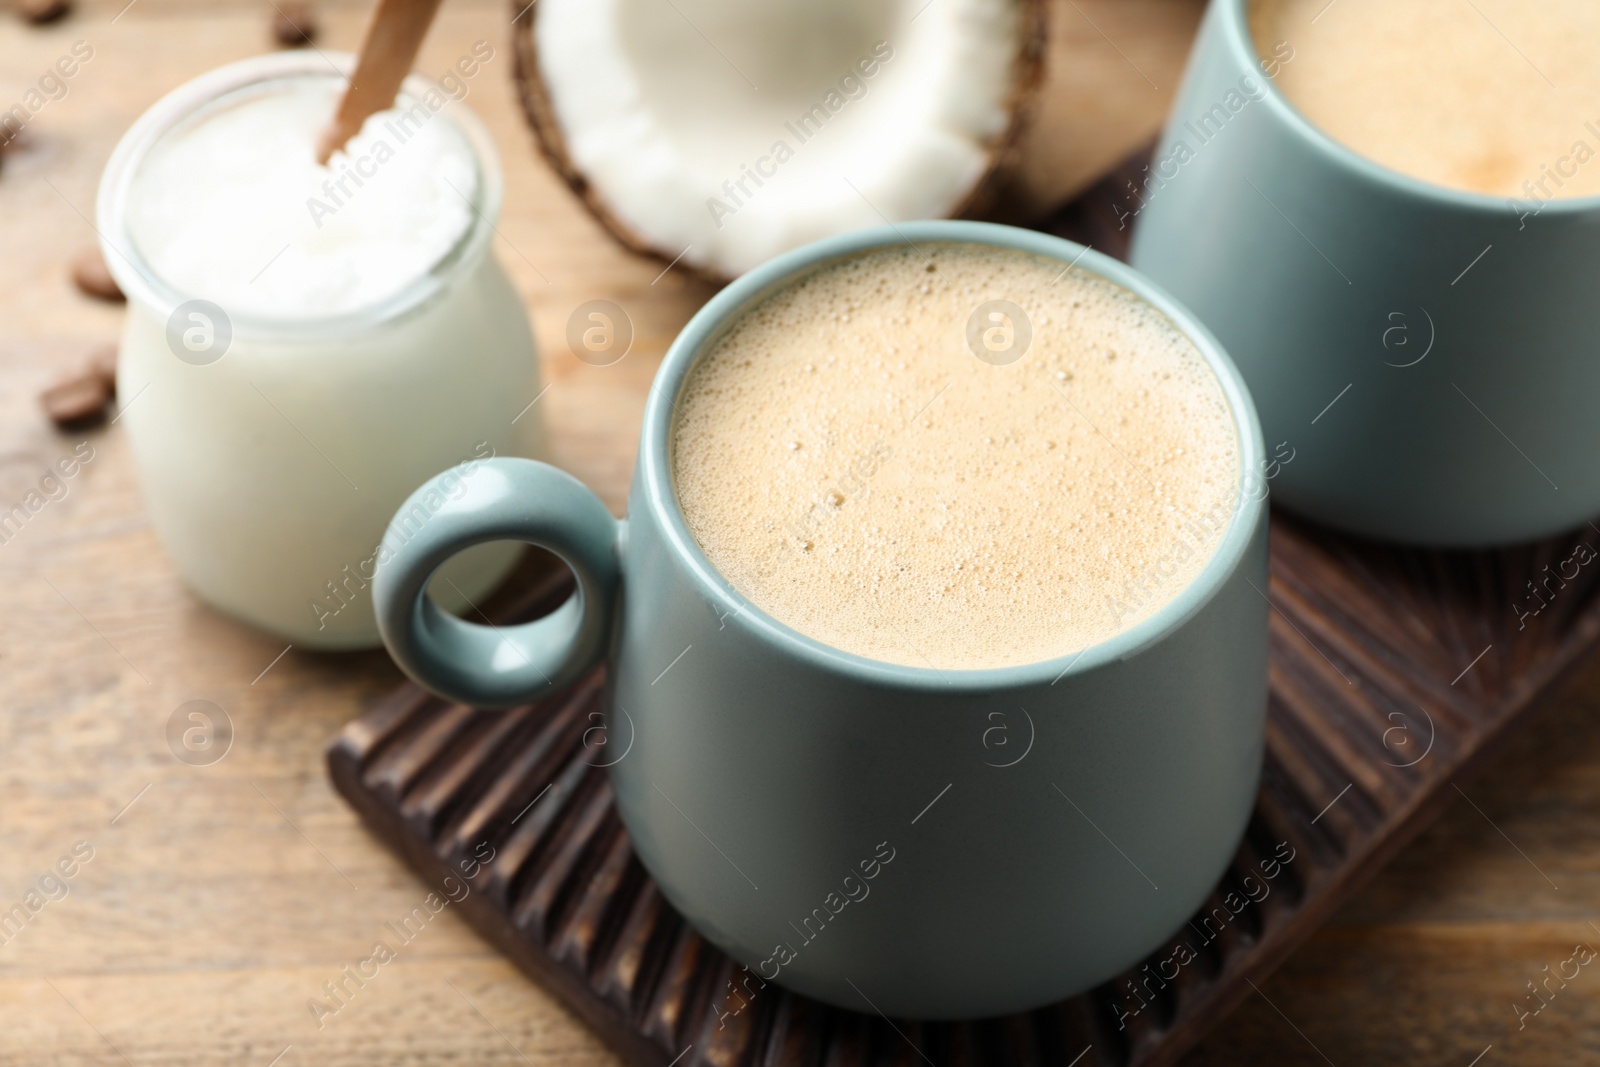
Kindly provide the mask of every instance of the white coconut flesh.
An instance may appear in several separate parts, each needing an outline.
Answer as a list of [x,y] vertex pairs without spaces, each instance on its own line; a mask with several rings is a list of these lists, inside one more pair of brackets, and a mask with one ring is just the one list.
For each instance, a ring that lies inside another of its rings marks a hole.
[[829,235],[882,223],[950,215],[992,165],[993,147],[1008,125],[1023,20],[1013,0],[540,0],[535,30],[540,73],[568,158],[608,214],[658,252],[723,276],[734,276],[781,252]]

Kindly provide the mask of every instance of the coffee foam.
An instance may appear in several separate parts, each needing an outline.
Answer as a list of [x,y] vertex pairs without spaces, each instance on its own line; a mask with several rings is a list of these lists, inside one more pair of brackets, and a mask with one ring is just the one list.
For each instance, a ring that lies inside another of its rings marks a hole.
[[[1189,584],[1209,560],[1235,508],[1239,484],[1239,437],[1220,384],[1192,342],[1146,302],[1095,275],[1021,252],[953,244],[878,250],[831,264],[764,299],[738,319],[692,369],[678,403],[673,436],[673,477],[687,524],[713,564],[741,594],[777,620],[826,644],[878,661],[951,670],[1003,667],[1058,658],[1102,641],[1151,615]],[[1032,342],[1020,358],[1003,366],[978,359],[967,343],[968,321],[977,306],[994,298],[1020,305],[1032,323]]]
[[1369,159],[1424,181],[1464,190],[1531,201],[1600,194],[1600,137],[1585,121],[1600,129],[1600,65],[1593,59],[1600,48],[1600,6],[1589,0],[1554,0],[1519,6],[1487,0],[1343,0],[1330,8],[1326,0],[1254,0],[1249,20],[1257,50],[1266,58],[1279,40],[1294,48],[1293,60],[1283,64],[1275,82],[1302,114],[1336,140]]

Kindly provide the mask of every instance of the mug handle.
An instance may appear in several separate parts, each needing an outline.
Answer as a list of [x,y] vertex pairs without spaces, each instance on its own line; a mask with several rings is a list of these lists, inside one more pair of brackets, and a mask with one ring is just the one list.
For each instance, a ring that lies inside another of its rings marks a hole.
[[[372,587],[379,632],[392,657],[409,676],[441,697],[478,707],[506,708],[558,691],[580,677],[606,653],[619,579],[620,524],[589,489],[566,472],[540,462],[515,458],[488,458],[466,471],[457,468],[432,477],[403,504],[386,530]],[[574,573],[578,587],[565,603],[544,618],[509,628],[468,623],[440,609],[424,591],[436,570],[454,555],[474,545],[499,540],[521,540],[553,551]]]

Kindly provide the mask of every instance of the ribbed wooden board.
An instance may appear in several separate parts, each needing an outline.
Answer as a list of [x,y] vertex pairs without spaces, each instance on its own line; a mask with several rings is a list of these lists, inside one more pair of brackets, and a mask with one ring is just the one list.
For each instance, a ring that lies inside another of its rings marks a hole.
[[[1600,546],[1594,526],[1532,546],[1481,554],[1392,549],[1328,533],[1280,514],[1272,520],[1270,700],[1266,760],[1255,814],[1235,862],[1197,918],[1145,962],[1170,959],[1183,939],[1200,957],[1145,1003],[1128,988],[1139,968],[1082,996],[1023,1015],[960,1023],[889,1020],[826,1007],[771,986],[722,1027],[716,1014],[740,1003],[722,998],[736,965],[697,934],[665,903],[633,853],[612,804],[603,739],[598,671],[558,700],[500,713],[450,705],[407,684],[344,730],[327,754],[333,781],[374,831],[431,883],[470,872],[477,889],[459,905],[469,921],[635,1064],[732,1067],[919,1063],[1122,1067],[1173,1064],[1456,795],[1452,783],[1481,759],[1600,639],[1600,568],[1564,565],[1581,545]],[[1115,207],[1133,165],[1096,187],[1058,216],[1052,228],[1117,255],[1127,247]],[[1218,928],[1200,920],[1283,842],[1295,851],[1264,897]],[[541,615],[565,597],[571,581],[561,573],[547,578],[504,613],[507,620]]]

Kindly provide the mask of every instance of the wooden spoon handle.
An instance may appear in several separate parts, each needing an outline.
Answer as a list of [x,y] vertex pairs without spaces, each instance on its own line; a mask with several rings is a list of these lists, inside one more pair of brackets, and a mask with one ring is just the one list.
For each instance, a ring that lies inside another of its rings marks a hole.
[[333,119],[320,136],[316,147],[318,163],[323,165],[359,131],[367,118],[391,106],[402,83],[412,67],[421,43],[440,4],[440,0],[379,0],[361,46],[356,68]]

